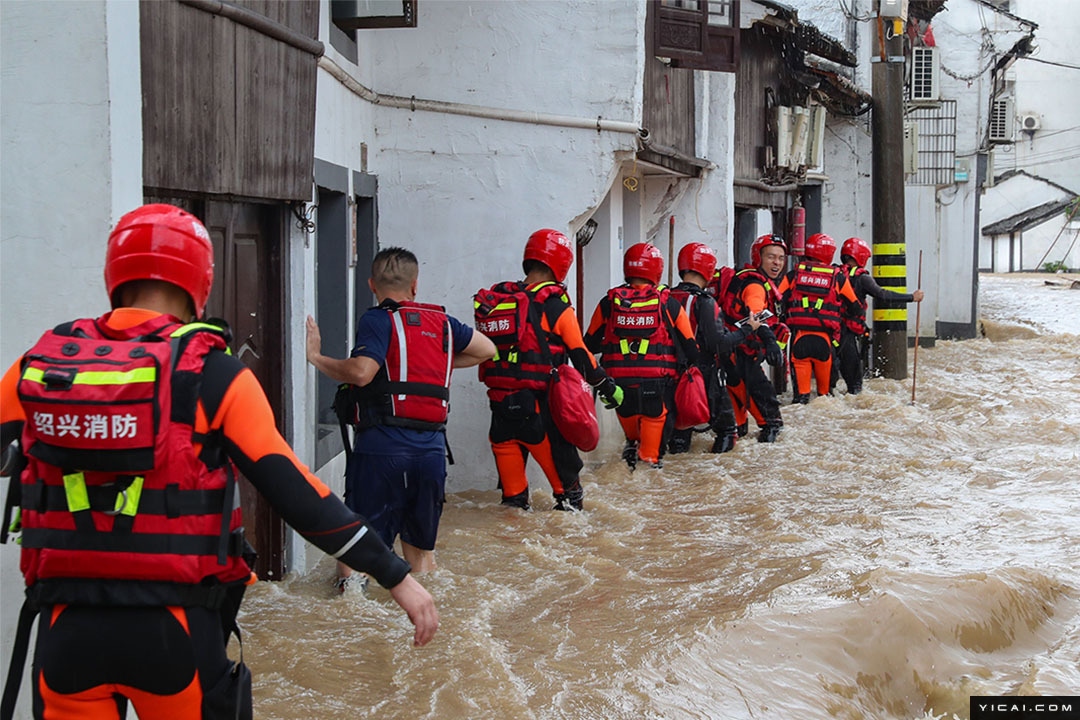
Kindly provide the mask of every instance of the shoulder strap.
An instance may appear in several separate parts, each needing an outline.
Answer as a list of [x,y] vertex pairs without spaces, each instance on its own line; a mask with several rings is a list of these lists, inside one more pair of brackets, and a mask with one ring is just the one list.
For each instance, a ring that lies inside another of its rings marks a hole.
[[38,608],[28,597],[24,601],[20,611],[12,653],[2,698],[0,702],[0,720],[12,720],[28,652],[31,629],[38,612]]

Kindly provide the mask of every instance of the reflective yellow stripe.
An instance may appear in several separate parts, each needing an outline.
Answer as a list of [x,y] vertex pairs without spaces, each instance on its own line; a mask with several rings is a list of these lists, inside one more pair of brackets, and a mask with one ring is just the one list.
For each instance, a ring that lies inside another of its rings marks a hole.
[[822,308],[823,304],[823,299],[819,298],[815,303],[815,310],[819,310]]
[[[139,368],[125,372],[103,371],[88,371],[80,372],[73,378],[72,383],[82,385],[120,385],[149,382],[156,382],[156,369],[152,367],[146,368]],[[42,370],[30,367],[23,373],[23,380],[44,384]]]
[[118,494],[115,509],[117,513],[134,517],[137,511],[145,478],[137,475],[131,485],[123,492]]
[[518,351],[512,351],[508,353],[507,362],[512,363],[518,363]]
[[509,302],[500,303],[494,307],[494,310],[511,310],[517,308],[517,301],[513,301]]
[[63,481],[68,509],[72,512],[91,509],[84,475],[80,472],[63,475]]
[[813,272],[816,272],[829,274],[833,274],[834,269],[830,267],[829,268],[821,267],[810,267],[802,266],[801,265],[802,269],[809,270]]
[[873,321],[907,321],[908,317],[906,308],[902,309],[875,309],[873,312]]
[[872,251],[874,255],[902,255],[906,254],[906,243],[883,243],[881,244],[874,244],[872,247]]
[[659,304],[659,300],[656,298],[654,298],[649,300],[637,302],[631,302],[629,307],[634,308],[641,307],[645,307]]
[[801,300],[802,307],[805,309],[809,309],[809,298],[808,296],[804,296]]
[[879,266],[875,265],[872,273],[874,277],[906,277],[906,265],[891,265]]
[[636,352],[631,350],[630,343],[627,339],[624,338],[619,341],[620,352],[624,355],[637,354],[646,355],[649,345],[649,339],[644,339],[639,342]]
[[170,334],[170,338],[177,338],[197,330],[208,330],[219,334],[223,333],[223,328],[214,324],[198,322],[194,322],[182,326],[178,328]]

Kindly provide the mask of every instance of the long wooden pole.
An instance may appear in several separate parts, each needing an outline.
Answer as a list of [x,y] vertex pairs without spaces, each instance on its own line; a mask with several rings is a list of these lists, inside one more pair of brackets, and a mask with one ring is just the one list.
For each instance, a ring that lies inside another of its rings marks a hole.
[[[919,343],[919,332],[921,312],[921,301],[917,302],[916,316],[914,353],[912,375],[912,385],[911,404],[914,405],[916,396],[916,386],[917,366]],[[917,280],[917,290],[921,290],[922,258],[923,252],[921,249],[919,253]]]
[[669,235],[668,258],[668,287],[673,286],[673,267],[676,263],[676,259],[674,254],[675,216],[671,215],[669,223]]

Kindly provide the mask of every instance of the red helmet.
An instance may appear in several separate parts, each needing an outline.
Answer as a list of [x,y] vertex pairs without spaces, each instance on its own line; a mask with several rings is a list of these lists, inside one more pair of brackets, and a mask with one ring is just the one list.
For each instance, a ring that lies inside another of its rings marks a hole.
[[161,280],[177,286],[186,291],[193,301],[197,317],[203,315],[213,280],[213,247],[207,229],[195,216],[177,207],[166,204],[149,204],[138,208],[124,215],[109,236],[104,271],[106,288],[114,308],[117,304],[116,290],[125,283],[136,280]]
[[872,255],[870,247],[861,239],[857,237],[851,237],[844,241],[841,250],[841,260],[846,256],[852,257],[856,262],[858,267],[863,268]]
[[534,260],[542,263],[552,270],[558,282],[563,282],[572,264],[574,257],[574,247],[564,233],[551,229],[540,229],[531,234],[525,246],[523,260]]
[[717,258],[713,250],[704,244],[695,242],[688,244],[681,249],[678,256],[677,266],[681,277],[683,272],[690,271],[698,273],[707,281],[711,280],[715,272],[717,264]]
[[663,270],[663,257],[658,248],[648,243],[638,243],[631,246],[625,253],[623,262],[624,278],[628,280],[633,277],[642,278],[656,284],[660,282]]
[[765,247],[772,245],[780,247],[787,253],[787,247],[785,242],[781,236],[774,234],[768,234],[758,237],[751,246],[751,265],[754,267],[759,267],[761,263],[761,250]]
[[832,264],[836,249],[836,243],[831,237],[823,233],[815,233],[806,239],[805,246],[805,255],[815,261],[827,265]]

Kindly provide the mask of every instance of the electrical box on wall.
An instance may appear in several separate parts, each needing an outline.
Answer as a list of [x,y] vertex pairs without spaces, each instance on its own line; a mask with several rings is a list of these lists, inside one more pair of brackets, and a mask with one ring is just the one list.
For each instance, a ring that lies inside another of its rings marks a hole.
[[906,121],[904,125],[903,148],[903,165],[905,174],[914,174],[918,172],[918,124],[914,121]]
[[879,0],[879,15],[884,18],[897,18],[905,22],[908,15],[908,0]]

